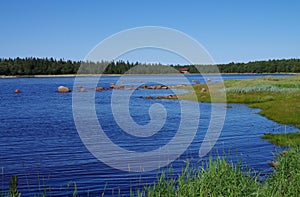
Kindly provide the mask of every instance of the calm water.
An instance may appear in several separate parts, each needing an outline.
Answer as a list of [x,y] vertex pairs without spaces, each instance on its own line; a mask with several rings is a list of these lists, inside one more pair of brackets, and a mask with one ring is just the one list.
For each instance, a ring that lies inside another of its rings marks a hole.
[[[31,196],[35,194],[41,194],[45,186],[48,188],[47,195],[52,196],[64,195],[73,191],[72,185],[67,189],[68,183],[76,182],[79,194],[92,196],[104,194],[108,196],[121,194],[128,195],[131,188],[135,189],[140,188],[144,185],[153,183],[159,174],[159,170],[144,172],[127,172],[114,169],[96,159],[86,148],[80,138],[75,126],[72,110],[72,93],[62,94],[57,93],[57,86],[64,85],[73,88],[74,78],[18,78],[14,79],[0,79],[0,112],[0,167],[2,171],[0,182],[0,192],[8,191],[9,177],[15,174],[19,177],[19,189],[23,196]],[[262,174],[269,173],[273,170],[267,165],[267,161],[273,160],[273,152],[279,149],[260,138],[263,133],[270,132],[274,133],[296,131],[296,127],[278,124],[257,114],[260,110],[247,108],[247,105],[231,104],[232,108],[228,108],[225,123],[220,137],[209,155],[200,159],[198,152],[209,124],[211,104],[205,103],[199,103],[201,113],[199,127],[192,143],[182,155],[170,165],[161,170],[166,170],[172,166],[174,174],[178,173],[186,165],[185,160],[189,159],[193,166],[197,166],[199,160],[206,161],[210,155],[215,156],[226,156],[229,160],[246,162],[249,167],[259,170]],[[181,110],[179,102],[175,100],[147,100],[140,97],[148,95],[163,95],[173,93],[169,90],[137,90],[130,97],[129,109],[133,120],[138,124],[145,125],[150,122],[149,109],[153,104],[158,103],[164,106],[167,113],[166,122],[157,134],[147,137],[134,137],[124,131],[115,121],[111,107],[111,91],[95,92],[95,103],[96,113],[102,128],[111,141],[123,148],[131,151],[144,152],[158,149],[172,139],[179,127]],[[156,81],[157,76],[131,76],[128,81],[142,83],[148,80]],[[232,75],[223,75],[223,79],[242,79],[260,77],[265,75]],[[119,77],[108,77],[101,77],[99,85],[107,86],[112,82],[116,82]],[[164,76],[164,80],[175,85],[180,81],[176,76]],[[188,81],[197,80],[204,82],[200,75],[187,75]],[[118,156],[111,152],[111,158],[118,160]],[[22,91],[19,95],[13,93],[16,88]],[[88,94],[86,91],[76,94]],[[213,82],[214,76],[209,76]]]

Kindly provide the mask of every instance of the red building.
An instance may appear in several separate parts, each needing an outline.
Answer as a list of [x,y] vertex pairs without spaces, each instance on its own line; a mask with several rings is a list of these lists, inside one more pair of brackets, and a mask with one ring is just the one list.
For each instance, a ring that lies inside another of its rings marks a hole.
[[180,72],[182,73],[186,73],[189,72],[189,68],[183,67],[185,68],[180,68]]

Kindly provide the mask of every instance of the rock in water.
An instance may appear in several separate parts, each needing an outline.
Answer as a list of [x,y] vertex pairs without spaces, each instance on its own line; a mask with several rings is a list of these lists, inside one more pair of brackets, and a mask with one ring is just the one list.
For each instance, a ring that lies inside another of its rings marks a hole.
[[71,90],[67,87],[63,86],[59,86],[58,89],[59,94],[60,93],[64,93],[71,92]]
[[277,162],[271,161],[273,162],[268,162],[268,166],[269,165],[272,167],[277,167],[279,164],[279,162]]
[[22,92],[18,89],[17,89],[13,92],[16,93],[20,93]]
[[85,88],[80,88],[80,90],[78,91],[83,92],[87,92],[87,89]]
[[99,91],[101,91],[105,89],[101,86],[97,86],[99,87],[94,88],[94,90]]

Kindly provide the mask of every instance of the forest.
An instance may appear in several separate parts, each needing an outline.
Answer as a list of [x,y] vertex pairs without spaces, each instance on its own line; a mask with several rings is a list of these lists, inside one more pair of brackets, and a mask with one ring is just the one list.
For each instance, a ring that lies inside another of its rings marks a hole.
[[256,61],[245,63],[241,63],[217,64],[216,66],[206,65],[173,65],[151,64],[142,64],[138,62],[133,63],[128,61],[113,61],[89,62],[65,60],[61,59],[57,60],[53,58],[37,58],[33,57],[27,58],[4,58],[0,59],[0,75],[5,76],[23,76],[46,75],[78,74],[167,74],[180,72],[183,67],[190,73],[212,73],[216,72],[227,73],[300,73],[300,59],[284,59],[278,60]]

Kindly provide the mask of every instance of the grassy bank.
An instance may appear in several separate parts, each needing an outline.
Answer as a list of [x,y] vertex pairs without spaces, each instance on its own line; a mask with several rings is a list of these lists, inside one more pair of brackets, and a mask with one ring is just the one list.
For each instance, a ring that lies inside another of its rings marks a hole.
[[262,136],[262,138],[268,140],[269,142],[274,144],[278,146],[286,146],[284,147],[291,146],[300,146],[300,132],[295,133],[279,134],[266,134]]
[[[290,146],[289,151],[282,154],[278,154],[274,173],[262,183],[258,181],[258,175],[250,171],[246,172],[241,170],[239,166],[229,163],[223,159],[211,160],[207,166],[206,170],[202,167],[196,170],[185,169],[176,179],[168,179],[163,175],[154,186],[150,186],[145,189],[143,194],[139,193],[139,196],[298,196],[300,193],[300,167],[299,163],[300,159],[300,133],[278,134],[267,134],[261,137],[279,146]],[[227,103],[241,103],[248,104],[252,107],[262,109],[261,114],[277,122],[287,124],[293,124],[300,128],[300,76],[282,78],[270,77],[242,80],[232,80],[224,81],[225,89],[221,89],[218,84],[208,86],[204,84],[198,84],[191,87],[182,87],[192,89],[197,96],[197,101],[202,102],[211,102],[210,93],[221,91],[226,91]],[[186,94],[177,95],[179,99],[194,100],[191,92]]]
[[[197,100],[201,102],[211,102],[210,94],[222,91],[226,91],[226,95],[227,103],[238,103],[249,104],[250,107],[263,109],[260,113],[262,115],[277,122],[285,124],[292,124],[300,128],[300,75],[296,76],[288,77],[267,77],[244,80],[228,80],[224,81],[225,90],[220,88],[220,85],[216,84],[211,84],[209,89],[206,84],[198,84],[188,88],[194,90],[197,96]],[[178,95],[178,99],[195,100],[191,92],[186,94]],[[206,92],[201,91],[203,88],[207,90]]]
[[162,175],[158,181],[158,183],[153,186],[146,187],[142,192],[138,192],[138,196],[208,196],[267,196],[265,197],[274,196],[298,196],[300,193],[300,166],[298,163],[300,159],[300,153],[299,148],[293,148],[283,155],[278,154],[278,161],[279,165],[275,167],[275,172],[263,182],[258,181],[258,174],[250,170],[250,171],[245,172],[241,170],[239,165],[235,165],[228,162],[224,159],[218,159],[214,161],[210,160],[207,169],[201,168],[194,170],[187,168],[174,179],[170,178],[166,178],[165,174]]

